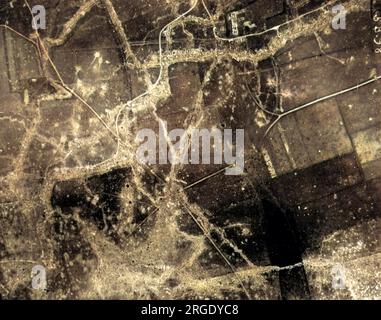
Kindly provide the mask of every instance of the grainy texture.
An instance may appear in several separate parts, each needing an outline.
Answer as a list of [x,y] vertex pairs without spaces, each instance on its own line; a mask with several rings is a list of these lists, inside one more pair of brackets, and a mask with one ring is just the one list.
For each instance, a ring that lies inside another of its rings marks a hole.
[[[0,299],[376,299],[381,297],[381,93],[380,84],[381,68],[370,4],[367,0],[328,1],[232,0],[27,0],[0,1]],[[135,138],[140,128],[152,129],[156,134],[166,122],[168,128],[245,129],[245,167],[242,175],[225,176],[222,164],[141,165],[135,157],[138,144]],[[46,8],[46,29],[33,31],[31,10],[37,4]],[[34,289],[32,270],[38,264],[46,269],[47,290]],[[346,10],[346,28],[337,30],[331,26],[336,15],[331,8],[340,3]]]

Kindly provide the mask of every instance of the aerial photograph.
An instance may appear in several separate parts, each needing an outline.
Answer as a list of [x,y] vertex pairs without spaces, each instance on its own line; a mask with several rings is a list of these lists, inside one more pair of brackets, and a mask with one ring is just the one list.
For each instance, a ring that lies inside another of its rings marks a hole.
[[[231,301],[223,308],[208,309],[209,314],[236,314],[232,301],[262,300],[381,300],[381,0],[0,0],[0,300],[55,300],[213,301]],[[139,314],[164,315],[170,318],[188,311],[146,304]],[[190,315],[200,310],[189,306]]]

